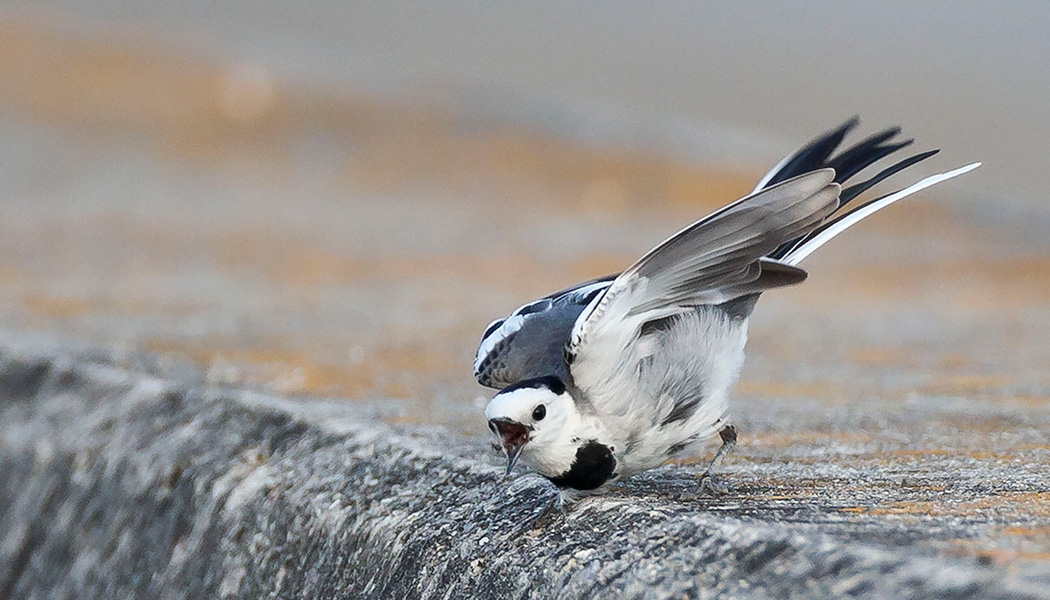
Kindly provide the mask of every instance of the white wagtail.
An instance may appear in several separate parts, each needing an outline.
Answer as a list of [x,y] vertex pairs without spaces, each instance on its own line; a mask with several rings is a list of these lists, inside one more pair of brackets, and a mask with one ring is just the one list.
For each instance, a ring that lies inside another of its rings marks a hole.
[[977,163],[927,178],[894,193],[868,201],[847,212],[843,208],[882,180],[937,153],[936,149],[905,158],[862,181],[842,187],[864,169],[913,142],[894,140],[901,129],[890,128],[836,153],[848,132],[858,124],[856,117],[790,154],[761,179],[752,193],[676,233],[619,274],[591,280],[524,305],[486,328],[473,368],[478,383],[499,390],[485,410],[489,426],[506,455],[508,474],[519,459],[559,487],[565,495],[597,491],[608,483],[660,465],[718,432],[724,442],[702,478],[701,487],[718,492],[726,488],[713,477],[714,469],[736,442],[736,430],[727,420],[727,393],[742,367],[748,319],[762,291],[803,282],[807,275],[797,264],[840,232],[884,207],[928,187],[977,168]]

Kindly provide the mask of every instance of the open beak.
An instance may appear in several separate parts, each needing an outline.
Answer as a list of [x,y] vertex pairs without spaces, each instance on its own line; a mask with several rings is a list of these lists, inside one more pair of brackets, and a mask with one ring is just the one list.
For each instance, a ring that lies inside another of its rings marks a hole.
[[529,438],[529,428],[513,420],[504,418],[489,419],[490,428],[501,438],[502,446],[508,459],[506,473],[510,474],[518,459],[522,450]]

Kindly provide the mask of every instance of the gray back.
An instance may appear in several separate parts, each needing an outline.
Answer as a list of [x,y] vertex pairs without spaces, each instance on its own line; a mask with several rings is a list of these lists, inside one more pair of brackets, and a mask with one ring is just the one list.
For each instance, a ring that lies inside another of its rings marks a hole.
[[567,383],[571,382],[569,371],[564,359],[564,350],[575,322],[590,300],[590,295],[566,293],[552,299],[546,298],[515,311],[516,316],[524,311],[520,327],[511,331],[503,327],[496,327],[485,339],[492,337],[495,343],[485,356],[481,357],[475,369],[475,376],[479,383],[488,387],[500,389],[527,379],[552,375]]

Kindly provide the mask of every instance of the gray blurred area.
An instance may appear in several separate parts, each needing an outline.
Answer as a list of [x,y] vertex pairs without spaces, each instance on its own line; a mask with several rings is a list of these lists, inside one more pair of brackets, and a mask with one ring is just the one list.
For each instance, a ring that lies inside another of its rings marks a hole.
[[11,9],[50,10],[81,23],[130,25],[189,39],[234,60],[266,65],[285,79],[410,97],[437,92],[495,98],[504,117],[523,119],[563,135],[581,127],[559,109],[574,107],[591,123],[575,133],[597,140],[653,144],[677,155],[711,157],[713,148],[697,143],[696,129],[730,131],[743,138],[720,149],[731,158],[774,158],[817,130],[857,113],[874,123],[900,123],[924,145],[943,145],[947,163],[984,160],[987,166],[964,187],[981,195],[1023,199],[1041,211],[1050,207],[1044,190],[1050,186],[1046,142],[1050,137],[1050,36],[1046,36],[1050,5],[1035,0],[995,3],[968,0],[952,2],[671,2],[659,4],[619,2],[532,2],[524,3],[452,2],[230,1],[136,2],[103,0],[92,2],[21,2],[6,2]]

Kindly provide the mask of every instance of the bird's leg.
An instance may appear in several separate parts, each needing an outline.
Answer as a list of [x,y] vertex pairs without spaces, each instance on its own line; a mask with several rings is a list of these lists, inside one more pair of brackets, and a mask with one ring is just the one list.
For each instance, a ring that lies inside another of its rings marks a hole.
[[737,441],[737,431],[734,425],[727,425],[719,431],[719,435],[722,440],[722,444],[706,470],[701,477],[701,491],[706,491],[714,495],[726,495],[729,491],[729,487],[715,475],[715,470],[720,466],[724,459],[732,450],[735,446]]

